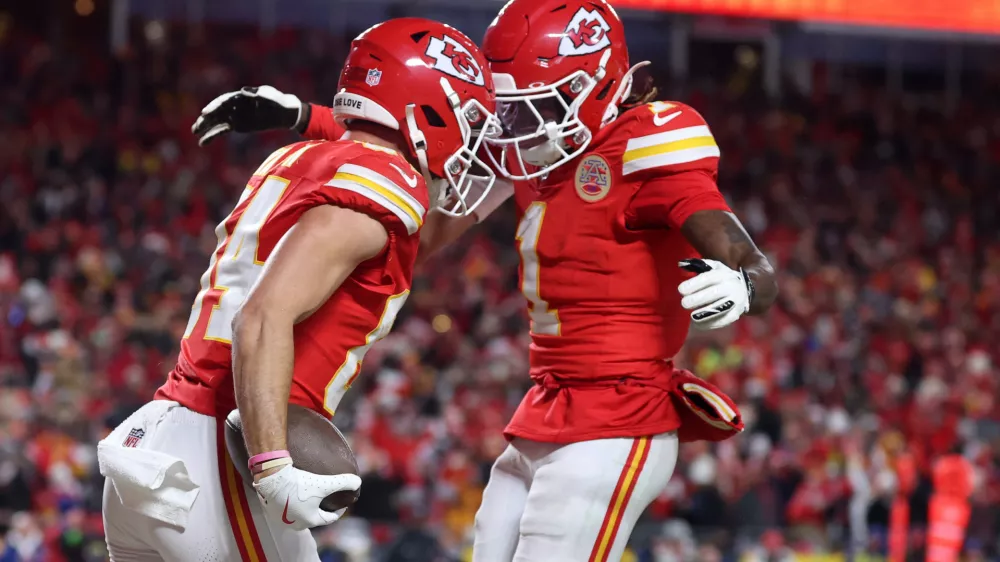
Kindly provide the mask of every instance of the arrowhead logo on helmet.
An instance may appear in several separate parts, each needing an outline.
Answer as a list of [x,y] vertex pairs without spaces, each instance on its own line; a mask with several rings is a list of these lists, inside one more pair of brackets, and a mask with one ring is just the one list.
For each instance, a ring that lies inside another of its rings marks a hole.
[[565,30],[564,35],[559,44],[559,56],[575,56],[591,54],[601,51],[612,44],[607,34],[612,30],[610,26],[598,10],[591,10],[581,7],[572,18]]
[[480,86],[484,85],[483,73],[478,64],[467,48],[447,35],[443,35],[442,38],[431,37],[425,54],[435,60],[433,68],[459,79]]

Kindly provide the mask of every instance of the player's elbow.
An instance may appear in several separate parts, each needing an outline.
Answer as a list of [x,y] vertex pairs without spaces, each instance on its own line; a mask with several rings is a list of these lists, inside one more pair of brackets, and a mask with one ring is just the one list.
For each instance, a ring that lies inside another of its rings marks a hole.
[[241,344],[258,339],[263,326],[263,314],[257,309],[244,306],[239,309],[232,322],[233,345]]
[[266,339],[265,335],[270,330],[279,329],[283,323],[281,318],[274,307],[265,306],[254,299],[248,299],[240,308],[234,317],[232,324],[233,343],[256,345]]

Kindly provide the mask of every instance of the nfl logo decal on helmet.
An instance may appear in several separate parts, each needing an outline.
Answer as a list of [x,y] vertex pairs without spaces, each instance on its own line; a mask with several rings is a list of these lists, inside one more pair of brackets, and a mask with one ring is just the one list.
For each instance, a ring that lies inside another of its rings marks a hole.
[[595,53],[611,45],[608,32],[612,29],[599,11],[580,7],[567,26],[564,35],[559,44],[559,56],[575,56]]
[[610,166],[601,155],[592,154],[585,157],[578,166],[575,179],[576,192],[581,199],[587,202],[596,202],[605,198],[610,190],[612,182],[612,174]]
[[366,78],[366,82],[368,85],[373,87],[378,85],[380,81],[382,76],[382,72],[378,69],[370,69],[367,74]]

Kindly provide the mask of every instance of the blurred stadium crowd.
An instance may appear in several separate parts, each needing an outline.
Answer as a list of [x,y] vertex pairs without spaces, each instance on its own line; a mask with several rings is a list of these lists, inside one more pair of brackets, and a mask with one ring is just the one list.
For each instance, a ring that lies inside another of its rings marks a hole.
[[[670,489],[650,507],[627,559],[647,561],[790,560],[791,553],[884,552],[889,505],[896,492],[895,458],[905,451],[915,457],[921,477],[911,497],[914,551],[919,551],[929,489],[928,470],[936,454],[962,452],[976,468],[973,514],[966,547],[970,560],[996,559],[1000,526],[1000,408],[997,397],[1000,326],[1000,167],[1000,90],[987,77],[954,108],[935,95],[901,98],[856,80],[835,91],[817,81],[813,93],[772,102],[721,78],[718,83],[684,92],[684,99],[703,112],[723,149],[720,185],[745,224],[779,268],[782,293],[776,311],[720,332],[693,335],[678,362],[729,391],[741,406],[749,431],[720,445],[686,444]],[[0,562],[104,560],[99,507],[103,480],[97,472],[94,444],[152,394],[171,368],[208,253],[216,245],[212,228],[229,211],[253,167],[292,133],[232,138],[200,150],[188,129],[201,106],[220,92],[244,85],[269,84],[320,103],[331,99],[347,44],[345,38],[282,31],[264,39],[251,30],[213,28],[212,49],[184,30],[146,27],[149,41],[114,59],[98,46],[58,45],[7,28],[0,38],[0,385]],[[361,500],[350,518],[318,533],[326,561],[462,560],[488,467],[504,445],[500,431],[528,383],[525,303],[518,292],[513,210],[505,209],[426,266],[393,333],[369,354],[360,380],[335,419],[351,436],[366,479]]]

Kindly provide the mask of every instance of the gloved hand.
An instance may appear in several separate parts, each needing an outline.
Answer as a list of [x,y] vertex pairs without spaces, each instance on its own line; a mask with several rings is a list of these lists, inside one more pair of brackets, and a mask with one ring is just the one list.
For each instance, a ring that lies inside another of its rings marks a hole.
[[692,311],[691,316],[695,328],[701,330],[711,330],[729,325],[748,312],[754,293],[753,283],[742,270],[734,270],[722,263],[711,259],[692,259],[679,262],[681,268],[698,275],[681,283],[677,288],[682,297],[681,303],[684,308]]
[[346,508],[333,512],[322,510],[319,505],[327,496],[340,491],[357,491],[361,485],[361,478],[352,474],[330,475],[320,475],[300,470],[291,465],[287,465],[276,472],[259,480],[252,485],[263,502],[266,513],[276,521],[280,521],[297,531],[330,524],[338,520],[346,510]]
[[288,129],[295,128],[308,121],[310,105],[302,103],[298,97],[281,92],[269,85],[255,87],[244,87],[238,91],[230,92],[220,95],[203,108],[201,114],[192,127],[192,131],[199,139],[199,145],[203,146],[218,136],[229,131],[241,133],[249,133],[282,128]]

